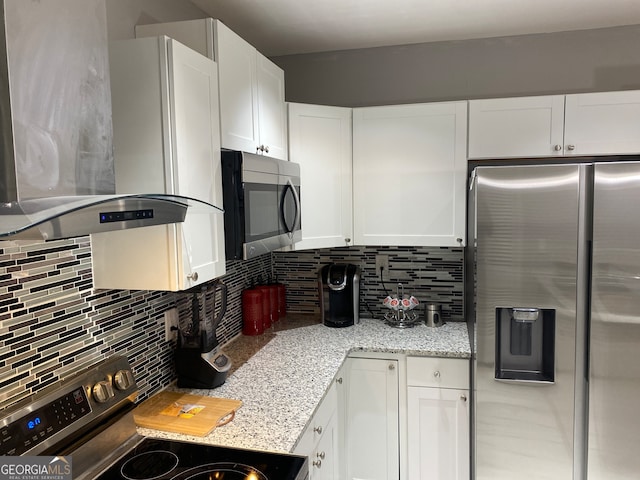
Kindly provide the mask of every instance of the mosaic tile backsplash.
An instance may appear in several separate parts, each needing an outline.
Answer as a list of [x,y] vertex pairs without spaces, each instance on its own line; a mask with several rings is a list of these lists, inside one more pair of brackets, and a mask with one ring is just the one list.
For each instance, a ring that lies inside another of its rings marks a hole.
[[[30,244],[12,241],[0,242],[0,409],[10,406],[63,378],[114,354],[126,355],[131,363],[143,399],[174,381],[173,353],[175,344],[164,339],[164,311],[177,306],[182,324],[191,317],[191,294],[167,292],[114,290],[100,291],[93,290],[89,236],[73,239]],[[270,254],[248,261],[226,262],[227,274],[222,278],[228,289],[227,313],[217,330],[219,342],[223,345],[242,332],[241,291],[251,283],[275,277],[287,285],[287,310],[296,313],[318,313],[317,270],[327,262],[356,263],[362,270],[361,315],[381,317],[384,312],[381,302],[386,294],[375,272],[375,254],[388,254],[390,270],[385,278],[385,287],[394,292],[399,281],[403,284],[405,292],[415,295],[420,301],[442,303],[444,320],[462,320],[462,249],[436,248],[349,247],[331,249]]]
[[[10,241],[0,242],[0,408],[5,408],[57,381],[114,354],[126,355],[131,363],[143,399],[175,380],[173,362],[174,344],[164,339],[164,311],[176,306],[183,316],[190,316],[191,296],[183,293],[142,291],[94,291],[92,285],[90,237],[81,237],[75,239],[28,244]],[[245,285],[245,278],[265,277],[271,274],[271,257],[264,256],[248,262],[227,262],[227,274],[222,279],[228,286],[228,311],[216,332],[222,345],[240,333],[242,326],[240,294]]]
[[[322,266],[329,263],[348,263],[357,265],[361,268],[360,301],[360,315],[364,317],[382,318],[387,309],[382,305],[382,300],[389,294],[396,294],[401,283],[404,293],[415,296],[422,304],[437,303],[442,305],[442,316],[445,321],[463,321],[463,249],[442,247],[342,247],[338,248],[281,253],[275,253],[273,262],[274,274],[287,285],[287,309],[292,312],[307,313],[319,313],[317,273]],[[376,255],[387,255],[389,264],[389,271],[383,275],[383,283],[376,269]]]

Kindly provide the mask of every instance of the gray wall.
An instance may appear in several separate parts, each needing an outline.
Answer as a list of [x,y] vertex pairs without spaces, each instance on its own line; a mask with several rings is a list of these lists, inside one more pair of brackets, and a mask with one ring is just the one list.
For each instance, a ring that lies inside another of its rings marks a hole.
[[464,99],[615,90],[640,89],[640,26],[625,27],[536,35],[528,35],[477,40],[457,41],[276,57],[272,59],[285,70],[287,101],[352,107],[358,106],[456,100]]
[[134,25],[196,19],[209,16],[190,2],[185,0],[106,0],[108,36],[109,41],[135,38]]

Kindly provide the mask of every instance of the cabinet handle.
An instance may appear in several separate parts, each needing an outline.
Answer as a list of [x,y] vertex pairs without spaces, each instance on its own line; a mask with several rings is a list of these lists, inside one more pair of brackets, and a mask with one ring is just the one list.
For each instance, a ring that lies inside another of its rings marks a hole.
[[268,146],[264,146],[264,151],[265,153],[269,153],[269,148]]
[[340,377],[336,379],[336,383],[341,384],[343,383],[343,379],[344,378]]
[[562,145],[556,144],[555,146],[554,144],[553,150],[557,152],[562,150]]
[[195,272],[186,276],[188,277],[186,278],[193,280],[193,281],[197,281],[198,279],[198,274],[199,273]]
[[351,238],[345,238],[345,243],[349,243],[351,242]]
[[316,455],[318,459],[324,460],[326,456],[324,451],[320,452],[319,451]]
[[464,402],[468,401],[467,400],[467,396],[465,394],[461,394],[460,397],[460,399]]
[[323,429],[322,426],[316,426],[318,427],[314,427],[313,430],[315,433],[322,434]]
[[571,151],[575,150],[575,145],[567,145],[567,150]]
[[434,375],[435,378],[440,378],[441,375],[439,371],[435,371],[433,375]]
[[463,239],[459,237],[457,238],[456,239],[457,243],[461,243],[459,244],[463,243]]
[[319,458],[318,460],[312,462],[312,464],[314,467],[321,468],[322,462]]
[[389,364],[388,369],[391,371],[395,370],[395,365],[393,364]]

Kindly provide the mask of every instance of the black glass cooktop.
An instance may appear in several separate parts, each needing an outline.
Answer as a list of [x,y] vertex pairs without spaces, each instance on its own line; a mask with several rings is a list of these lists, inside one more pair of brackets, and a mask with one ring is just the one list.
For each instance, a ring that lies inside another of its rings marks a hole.
[[307,478],[306,457],[291,455],[230,448],[175,441],[160,440],[147,438],[107,470],[99,476],[98,480],[122,479],[133,480],[146,480],[150,479],[163,480],[202,480],[206,479],[243,480],[303,480]]

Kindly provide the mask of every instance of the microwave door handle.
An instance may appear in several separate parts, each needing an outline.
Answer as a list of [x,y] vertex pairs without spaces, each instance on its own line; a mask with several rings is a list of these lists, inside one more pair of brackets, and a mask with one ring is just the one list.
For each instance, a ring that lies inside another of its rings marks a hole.
[[301,204],[300,199],[294,184],[293,183],[290,178],[287,180],[287,184],[291,190],[294,197],[296,208],[296,212],[294,222],[291,228],[285,223],[285,225],[288,229],[288,234],[292,239],[293,235],[293,231],[296,225],[300,224],[301,208]]

